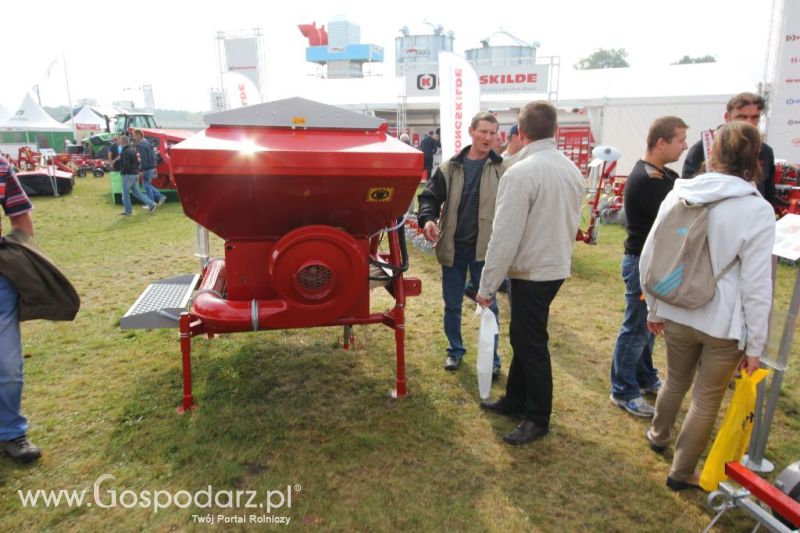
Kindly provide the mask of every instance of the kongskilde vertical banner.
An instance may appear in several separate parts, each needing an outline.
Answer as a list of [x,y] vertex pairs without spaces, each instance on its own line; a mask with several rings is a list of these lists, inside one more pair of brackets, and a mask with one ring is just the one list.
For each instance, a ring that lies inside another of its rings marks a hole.
[[478,77],[472,66],[463,58],[451,52],[439,52],[439,76],[442,161],[446,161],[471,143],[468,131],[472,117],[480,111],[480,87]]
[[776,159],[783,159],[792,164],[800,164],[800,0],[784,0],[779,47],[767,132],[767,141],[772,146]]
[[226,64],[228,72],[234,72],[242,75],[250,80],[260,93],[262,89],[259,73],[259,60],[258,41],[257,37],[248,37],[244,38],[225,38],[224,43]]
[[227,100],[227,109],[235,109],[261,103],[261,98],[255,85],[248,78],[241,74],[234,72],[227,72],[223,74],[223,87]]

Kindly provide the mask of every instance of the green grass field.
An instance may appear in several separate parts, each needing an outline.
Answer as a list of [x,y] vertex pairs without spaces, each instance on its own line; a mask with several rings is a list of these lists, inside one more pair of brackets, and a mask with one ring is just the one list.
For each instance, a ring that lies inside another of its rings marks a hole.
[[[576,244],[572,276],[553,304],[550,327],[555,393],[551,435],[531,445],[514,449],[500,440],[516,423],[480,410],[474,364],[478,322],[467,305],[463,323],[470,351],[458,374],[442,370],[445,351],[438,267],[434,259],[412,250],[410,275],[423,279],[423,296],[407,301],[407,397],[396,401],[386,396],[394,384],[394,335],[385,326],[356,327],[356,350],[339,349],[340,328],[301,329],[225,335],[193,340],[196,411],[176,415],[181,396],[181,366],[177,330],[121,331],[118,320],[150,281],[199,270],[194,254],[194,228],[176,203],[167,203],[152,217],[137,207],[132,218],[119,217],[108,190],[108,179],[82,178],[70,196],[34,199],[37,241],[72,280],[82,298],[82,309],[74,323],[23,323],[26,380],[23,408],[31,423],[30,438],[44,449],[42,461],[25,467],[0,457],[0,531],[169,531],[274,528],[278,525],[219,523],[218,515],[229,518],[272,515],[290,518],[289,527],[333,531],[701,531],[713,517],[702,492],[671,493],[664,485],[671,456],[661,457],[649,451],[643,436],[647,424],[610,405],[608,380],[611,352],[624,307],[623,286],[619,276],[623,231],[619,226],[602,226],[599,246]],[[779,469],[800,458],[800,383],[795,352],[785,379],[767,451]],[[23,506],[18,491],[87,489],[84,505]],[[501,394],[510,357],[507,301],[501,296],[501,347],[504,377],[493,387],[493,398]],[[714,531],[749,531],[755,524],[741,512],[730,511]],[[781,265],[778,283],[778,303],[785,308],[797,270]],[[227,498],[237,492],[257,491],[256,503],[272,502],[272,509],[231,505]],[[186,505],[181,492],[213,491],[218,506]],[[144,500],[160,490],[176,495],[175,504],[157,511]],[[391,299],[380,289],[373,291],[373,310],[387,309]],[[663,341],[657,341],[656,362],[663,369]],[[222,242],[214,239],[212,248],[219,257]],[[93,485],[99,480],[99,501],[94,500]],[[208,514],[215,520],[211,526],[199,522]]]

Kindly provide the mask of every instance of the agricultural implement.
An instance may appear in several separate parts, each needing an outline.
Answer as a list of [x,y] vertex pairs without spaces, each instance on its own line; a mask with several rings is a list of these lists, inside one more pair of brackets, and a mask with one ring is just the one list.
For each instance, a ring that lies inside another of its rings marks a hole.
[[[183,399],[179,412],[191,409],[195,404],[192,392],[191,355],[192,338],[199,335],[279,329],[341,326],[346,347],[353,342],[353,325],[382,324],[394,330],[396,349],[396,380],[393,396],[405,396],[405,298],[421,294],[421,281],[403,277],[409,260],[399,235],[403,230],[401,219],[415,194],[423,164],[421,153],[388,135],[386,121],[299,98],[293,98],[205,116],[208,128],[169,149],[173,174],[184,214],[224,240],[224,258],[205,260],[201,274],[176,277],[150,285],[121,320],[121,328],[179,327],[183,366]],[[370,290],[381,286],[394,298],[394,305],[385,312],[370,312]],[[381,238],[388,239],[388,252],[380,251]]]
[[586,230],[579,229],[575,240],[589,244],[598,244],[598,224],[600,217],[600,201],[603,193],[610,193],[614,191],[615,173],[617,162],[621,156],[620,150],[609,146],[601,146],[594,147],[592,154],[594,159],[589,165],[588,185],[589,195],[588,201],[589,213],[589,223]]

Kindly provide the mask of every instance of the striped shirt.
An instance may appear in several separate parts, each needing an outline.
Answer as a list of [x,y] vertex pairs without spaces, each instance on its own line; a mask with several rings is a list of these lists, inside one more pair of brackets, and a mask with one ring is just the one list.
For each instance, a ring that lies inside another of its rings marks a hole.
[[[10,166],[6,159],[0,156],[0,202],[6,215],[10,217],[17,216],[31,211],[33,207],[24,191],[21,187]],[[0,223],[0,232],[2,227]]]

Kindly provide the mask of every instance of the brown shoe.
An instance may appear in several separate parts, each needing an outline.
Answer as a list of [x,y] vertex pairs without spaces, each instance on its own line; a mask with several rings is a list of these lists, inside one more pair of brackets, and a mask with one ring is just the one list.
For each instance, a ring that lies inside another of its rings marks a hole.
[[27,439],[26,435],[23,435],[14,439],[6,441],[0,441],[0,449],[9,455],[13,459],[22,463],[28,463],[37,459],[41,456],[41,450]]
[[548,427],[537,426],[531,421],[525,420],[518,425],[514,430],[503,438],[506,443],[514,445],[521,445],[530,443],[546,435],[549,431]]

